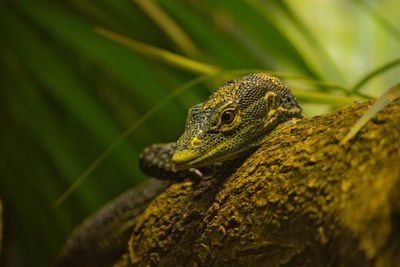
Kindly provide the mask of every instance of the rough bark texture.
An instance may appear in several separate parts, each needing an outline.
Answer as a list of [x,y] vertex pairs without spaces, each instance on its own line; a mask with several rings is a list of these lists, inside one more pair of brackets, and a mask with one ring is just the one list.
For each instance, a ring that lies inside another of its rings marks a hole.
[[280,126],[268,136],[262,146],[239,167],[226,176],[203,181],[197,184],[186,182],[174,184],[154,199],[139,218],[131,237],[127,252],[116,265],[121,266],[316,266],[400,266],[400,100],[392,103],[372,119],[351,142],[343,146],[338,144],[371,103],[354,104],[335,113],[302,119],[291,125]]

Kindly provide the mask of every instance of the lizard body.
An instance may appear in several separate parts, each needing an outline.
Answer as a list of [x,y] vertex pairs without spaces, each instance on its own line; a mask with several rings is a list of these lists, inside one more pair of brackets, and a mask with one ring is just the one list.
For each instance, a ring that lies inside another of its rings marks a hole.
[[86,220],[72,234],[63,250],[59,266],[90,266],[97,266],[113,259],[126,248],[130,232],[133,228],[137,217],[154,197],[167,187],[169,183],[189,178],[194,179],[200,179],[204,176],[213,177],[213,172],[223,170],[225,165],[232,166],[240,159],[248,154],[261,144],[263,139],[279,124],[301,116],[301,109],[288,87],[275,77],[264,73],[258,73],[228,82],[212,94],[209,99],[192,107],[188,113],[184,132],[178,140],[173,143],[152,145],[144,150],[140,157],[140,166],[143,172],[150,175],[168,181],[153,180],[139,188],[124,194],[113,201],[93,216]]
[[136,222],[136,217],[140,215],[153,198],[169,186],[170,182],[157,179],[151,179],[145,183],[134,188],[130,189],[113,200],[93,215],[85,219],[71,234],[63,248],[57,266],[61,267],[80,266],[94,266],[98,267],[103,266],[110,266],[124,253],[133,228]]

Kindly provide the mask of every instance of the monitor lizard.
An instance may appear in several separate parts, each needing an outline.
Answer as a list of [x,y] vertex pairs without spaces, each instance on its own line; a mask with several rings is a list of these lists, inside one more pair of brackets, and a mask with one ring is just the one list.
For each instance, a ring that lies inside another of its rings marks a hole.
[[262,143],[264,138],[278,125],[302,117],[301,108],[287,86],[274,76],[264,73],[258,73],[245,76],[236,80],[229,81],[217,90],[205,101],[194,106],[189,109],[184,132],[176,142],[165,144],[156,144],[145,149],[141,155],[139,165],[143,172],[160,180],[152,180],[138,188],[131,189],[113,201],[94,215],[90,217],[74,230],[61,253],[59,266],[98,266],[110,264],[118,258],[124,252],[137,216],[144,210],[150,201],[173,182],[178,182],[187,179],[198,180],[206,176],[211,176],[252,152]]

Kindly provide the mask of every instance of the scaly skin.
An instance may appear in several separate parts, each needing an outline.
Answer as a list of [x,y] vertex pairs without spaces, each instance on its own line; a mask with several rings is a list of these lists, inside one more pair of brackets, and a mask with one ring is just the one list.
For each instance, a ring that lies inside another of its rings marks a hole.
[[200,179],[204,176],[212,177],[214,174],[238,163],[238,159],[243,158],[261,144],[263,139],[279,124],[301,116],[301,109],[287,86],[271,75],[259,73],[247,76],[240,79],[228,82],[211,95],[209,99],[192,107],[189,111],[184,132],[176,143],[162,144],[157,144],[145,149],[140,158],[140,167],[146,173],[157,178],[167,180],[167,182],[153,180],[140,188],[129,192],[116,199],[96,214],[88,219],[74,231],[63,250],[58,266],[99,266],[108,264],[124,251],[131,231],[135,224],[135,219],[155,196],[167,187],[169,183],[187,178],[194,179]]
[[213,168],[213,165],[239,158],[261,144],[264,137],[279,124],[301,116],[301,109],[288,87],[275,77],[264,73],[260,73],[243,77],[240,79],[228,82],[211,95],[209,99],[192,107],[189,111],[184,132],[176,143],[154,145],[144,150],[140,158],[140,166],[144,172],[157,177],[167,179],[179,179],[183,177],[198,177],[208,168]]

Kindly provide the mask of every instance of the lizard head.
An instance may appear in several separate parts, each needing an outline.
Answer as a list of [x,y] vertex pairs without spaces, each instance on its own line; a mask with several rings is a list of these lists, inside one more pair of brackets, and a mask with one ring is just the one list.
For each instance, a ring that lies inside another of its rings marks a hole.
[[177,170],[202,167],[236,158],[260,144],[265,136],[280,123],[295,117],[301,117],[301,109],[287,86],[275,77],[264,73],[259,73],[246,76],[234,81],[229,81],[212,94],[209,99],[192,107],[188,113],[184,132],[178,140],[176,150],[172,158]]

